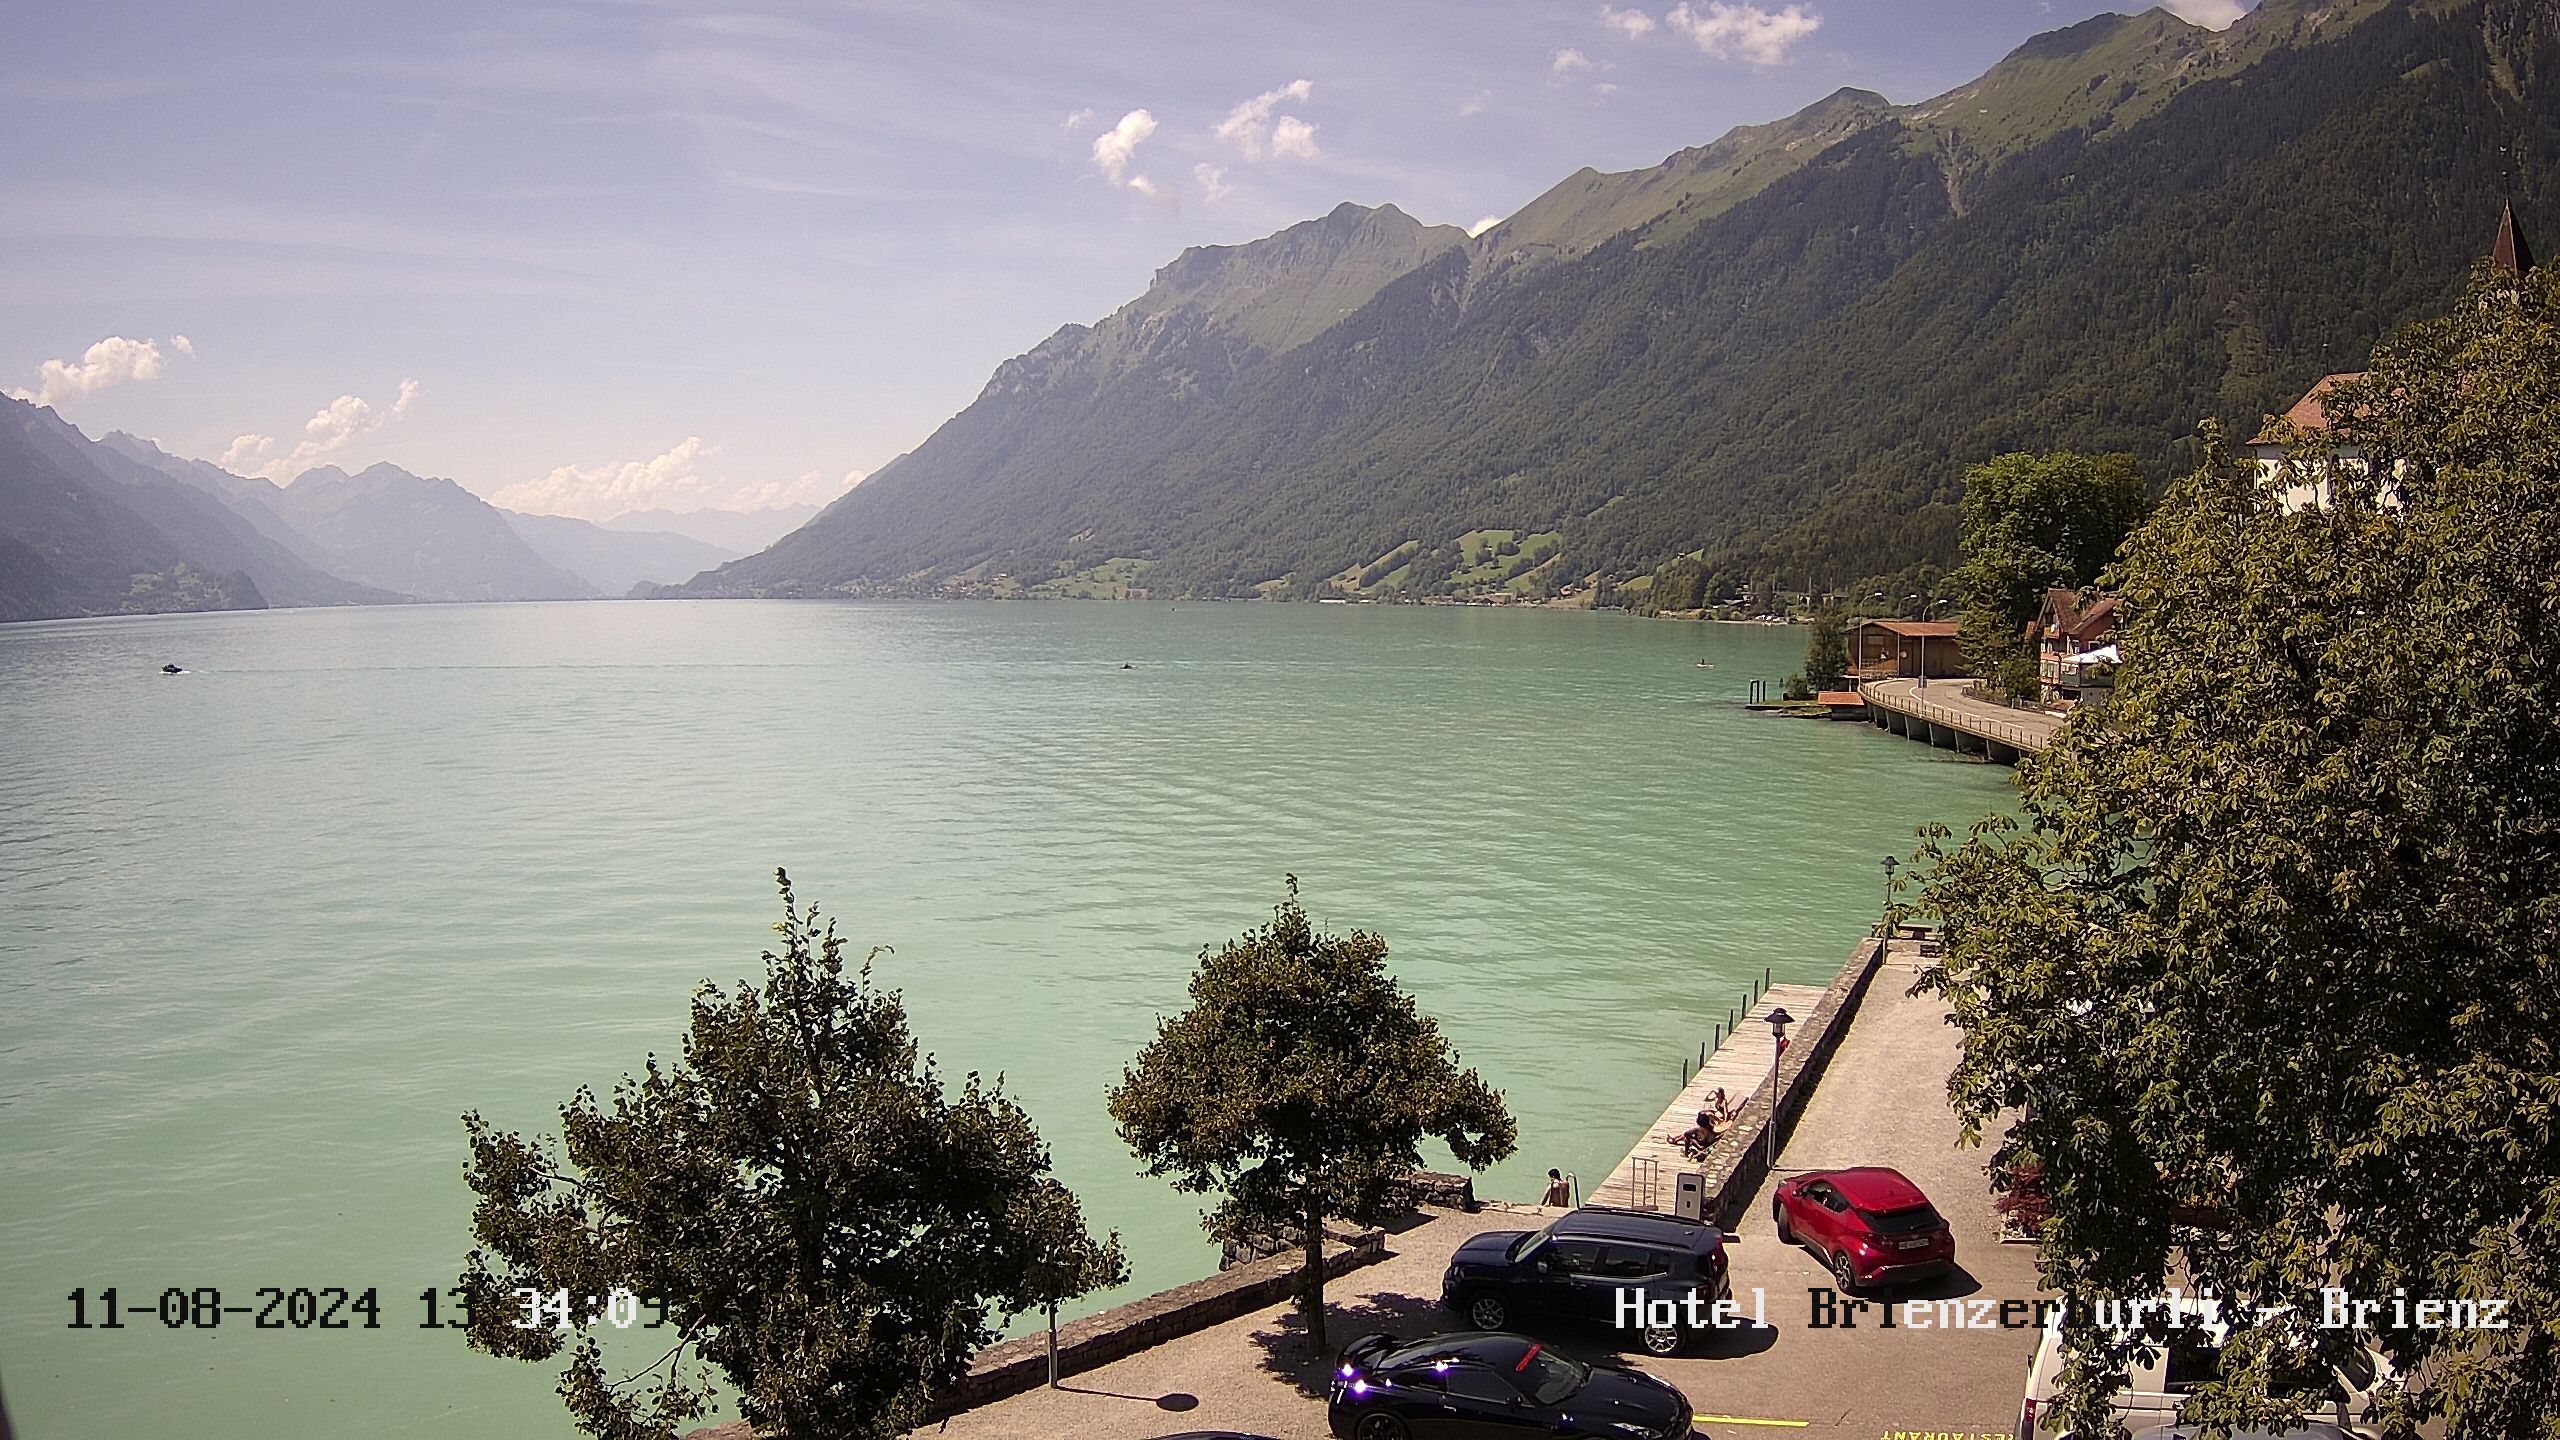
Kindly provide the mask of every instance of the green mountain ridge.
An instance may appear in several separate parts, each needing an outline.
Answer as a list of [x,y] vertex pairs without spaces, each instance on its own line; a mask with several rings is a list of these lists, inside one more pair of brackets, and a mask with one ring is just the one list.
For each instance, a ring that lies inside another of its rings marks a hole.
[[[1635,578],[1671,556],[1703,551],[1716,574],[1854,578],[1948,558],[1962,466],[2010,448],[2129,449],[2164,473],[2203,416],[2247,425],[2456,292],[2509,190],[2530,220],[2556,157],[2553,15],[2525,1],[2272,0],[2226,32],[2205,31],[2160,12],[2094,21],[2029,42],[1975,83],[1911,108],[1838,94],[1777,129],[1718,142],[1730,187],[1704,199],[1660,179],[1642,203],[1558,193],[1542,221],[1557,253],[1485,283],[1504,228],[1429,257],[1279,363],[1195,306],[1145,336],[1144,363],[1104,366],[1035,353],[998,370],[1000,382],[934,436],[769,549],[693,579],[681,594],[964,593],[996,574],[1029,588],[1119,558],[1139,562],[1138,587],[1157,594],[1314,593],[1411,543],[1404,579],[1424,594],[1465,570],[1461,536],[1493,531],[1562,537],[1547,582]],[[1814,154],[1786,152],[1784,136],[1834,133]]]

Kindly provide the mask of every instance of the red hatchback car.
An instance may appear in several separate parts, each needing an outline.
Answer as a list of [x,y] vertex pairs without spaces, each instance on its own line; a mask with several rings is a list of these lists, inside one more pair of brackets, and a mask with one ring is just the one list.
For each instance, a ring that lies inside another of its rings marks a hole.
[[1883,1166],[1806,1172],[1782,1180],[1773,1193],[1772,1216],[1780,1243],[1800,1243],[1825,1260],[1843,1294],[1921,1278],[1954,1269],[1955,1249],[1950,1227],[1921,1191],[1900,1172]]

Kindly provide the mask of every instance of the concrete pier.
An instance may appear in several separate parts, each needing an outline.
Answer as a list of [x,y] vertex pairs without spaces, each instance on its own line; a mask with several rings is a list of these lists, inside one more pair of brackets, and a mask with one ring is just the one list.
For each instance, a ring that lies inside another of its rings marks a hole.
[[1946,679],[1924,688],[1911,678],[1862,682],[1858,691],[1866,702],[1868,719],[1880,729],[1940,747],[1981,754],[1993,761],[2010,764],[2047,748],[2062,722],[2061,717],[2034,711],[2019,710],[1971,698],[1963,693],[1967,680]]
[[1602,1183],[1585,1196],[1586,1203],[1627,1208],[1672,1211],[1676,1194],[1675,1176],[1685,1171],[1705,1172],[1705,1164],[1688,1156],[1677,1143],[1711,1093],[1721,1086],[1740,1120],[1748,1104],[1767,1105],[1774,1044],[1766,1016],[1781,1005],[1800,1023],[1811,1017],[1825,993],[1825,986],[1776,983],[1763,993],[1656,1121],[1639,1136],[1632,1150]]

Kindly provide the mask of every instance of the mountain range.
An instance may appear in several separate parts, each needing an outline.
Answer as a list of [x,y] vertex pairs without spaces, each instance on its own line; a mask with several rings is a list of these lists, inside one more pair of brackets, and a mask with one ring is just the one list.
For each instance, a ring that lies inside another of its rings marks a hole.
[[[94,442],[50,409],[0,397],[0,620],[143,612],[462,600],[575,599],[625,595],[640,584],[677,580],[735,557],[752,545],[726,546],[663,530],[603,526],[567,517],[521,515],[492,506],[454,482],[380,464],[353,475],[330,465],[311,469],[283,487],[166,452],[152,442],[117,431]],[[762,527],[765,540],[805,514],[731,516],[729,524]]]
[[2191,459],[2200,420],[2252,427],[2327,371],[2352,368],[2387,331],[2449,302],[2509,199],[2528,217],[2549,212],[2560,145],[2560,19],[2535,0],[2269,0],[2224,31],[2161,12],[2102,16],[2028,41],[1973,83],[1912,106],[1854,89],[1631,173],[1578,172],[1479,237],[1354,204],[1247,245],[1186,250],[1136,300],[1092,326],[1071,325],[999,367],[970,407],[772,547],[655,594],[1543,594],[1646,583],[1670,561],[1720,587],[1773,573],[1835,585],[1948,562],[1963,467],[2011,449],[2130,450],[2158,479]]

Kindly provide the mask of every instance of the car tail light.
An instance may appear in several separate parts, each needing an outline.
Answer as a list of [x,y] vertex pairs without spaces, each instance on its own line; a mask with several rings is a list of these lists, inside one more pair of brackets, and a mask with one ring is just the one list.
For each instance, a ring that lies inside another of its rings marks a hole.
[[2034,1440],[2034,1434],[2037,1405],[2033,1397],[2023,1401],[2018,1440]]

